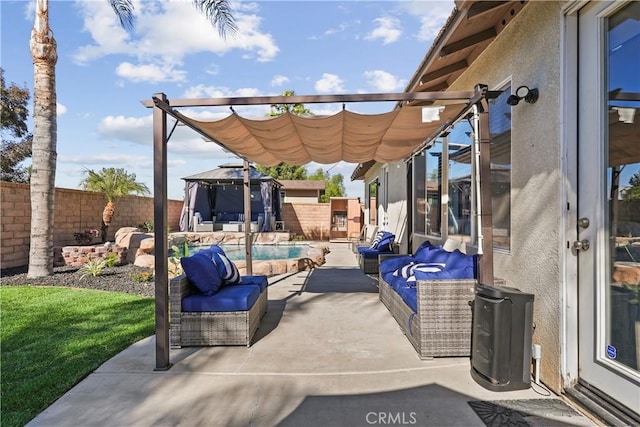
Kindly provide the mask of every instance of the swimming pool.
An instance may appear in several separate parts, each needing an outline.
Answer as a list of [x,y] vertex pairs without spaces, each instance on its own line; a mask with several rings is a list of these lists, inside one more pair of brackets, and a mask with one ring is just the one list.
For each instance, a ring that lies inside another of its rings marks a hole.
[[[303,258],[306,254],[310,246],[306,245],[277,244],[279,245],[252,245],[252,260],[256,261],[285,259],[298,258]],[[219,245],[224,250],[226,255],[233,261],[245,260],[245,245]],[[208,248],[211,246],[197,245],[189,245],[190,255],[202,249]]]

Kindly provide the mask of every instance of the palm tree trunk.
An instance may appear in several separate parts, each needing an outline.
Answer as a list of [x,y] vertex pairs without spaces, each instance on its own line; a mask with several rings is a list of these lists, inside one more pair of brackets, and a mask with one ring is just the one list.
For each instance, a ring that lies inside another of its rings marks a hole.
[[34,65],[34,107],[33,111],[34,125],[32,155],[32,166],[30,186],[31,202],[31,236],[29,258],[28,278],[47,276],[53,274],[53,241],[54,207],[57,133],[55,67],[57,60],[56,43],[49,28],[48,9],[48,0],[36,0],[36,13],[34,27],[31,34],[30,47]]

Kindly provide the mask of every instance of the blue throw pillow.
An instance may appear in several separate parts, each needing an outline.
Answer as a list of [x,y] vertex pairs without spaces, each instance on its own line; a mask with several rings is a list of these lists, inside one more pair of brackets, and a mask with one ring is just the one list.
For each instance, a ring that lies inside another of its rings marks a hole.
[[237,268],[235,264],[223,253],[213,252],[213,261],[221,279],[222,279],[223,284],[227,285],[240,284],[241,282],[241,277]]
[[449,256],[446,261],[445,270],[455,270],[463,268],[474,267],[476,263],[476,256],[464,254],[464,253],[457,249],[456,248]]
[[393,244],[395,239],[395,235],[389,233],[384,236],[383,237],[379,242],[376,249],[380,251],[381,252],[392,252],[393,250]]
[[384,231],[381,231],[377,232],[369,248],[370,249],[376,249],[378,248],[378,244],[383,237],[385,233]]
[[380,262],[379,269],[379,273],[384,274],[389,272],[393,272],[405,265],[413,262],[415,260],[411,256],[407,255],[403,255],[405,256],[400,256],[387,258]]
[[421,251],[420,257],[416,256],[415,255],[416,261],[420,262],[433,263],[446,263],[451,253],[440,247],[432,247],[428,251],[426,250]]
[[424,241],[424,242],[420,244],[416,250],[414,252],[414,256],[417,260],[421,260],[424,257],[432,250],[436,249],[437,247],[432,245],[429,241]]
[[198,253],[191,256],[181,258],[180,262],[187,277],[204,295],[212,295],[216,293],[221,285],[222,281],[217,269],[210,258],[205,255]]
[[413,278],[415,280],[414,276],[416,272],[433,273],[442,271],[444,265],[440,263],[411,263],[402,267],[394,272],[394,275],[409,279],[409,278]]

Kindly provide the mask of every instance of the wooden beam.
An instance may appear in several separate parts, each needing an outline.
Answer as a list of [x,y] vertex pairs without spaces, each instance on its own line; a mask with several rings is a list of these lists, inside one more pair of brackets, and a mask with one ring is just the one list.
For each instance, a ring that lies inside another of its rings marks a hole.
[[471,6],[467,12],[467,19],[471,19],[493,10],[498,7],[502,6],[509,3],[509,1],[477,1]]
[[451,54],[462,50],[475,45],[482,42],[496,37],[497,33],[494,27],[491,27],[485,30],[474,34],[458,41],[449,44],[445,46],[440,49],[440,57],[444,57]]
[[435,79],[446,76],[457,71],[466,69],[468,66],[467,60],[462,60],[457,62],[423,75],[420,80],[423,84]]

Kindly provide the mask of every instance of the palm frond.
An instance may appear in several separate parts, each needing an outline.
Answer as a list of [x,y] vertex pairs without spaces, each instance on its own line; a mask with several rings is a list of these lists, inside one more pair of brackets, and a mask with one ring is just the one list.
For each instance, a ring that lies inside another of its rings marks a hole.
[[207,18],[218,31],[221,37],[226,37],[226,32],[237,33],[237,27],[234,19],[232,15],[232,11],[228,0],[193,0],[194,5],[200,12],[204,13]]
[[126,29],[133,29],[134,16],[133,12],[134,8],[132,0],[108,0],[114,12],[119,19],[122,27]]

